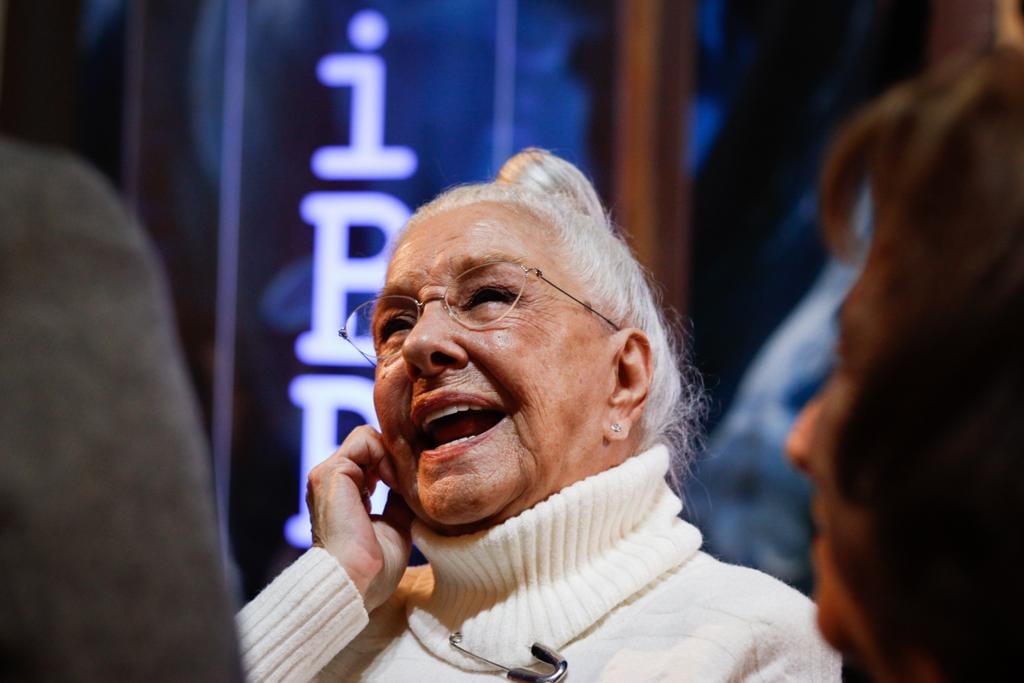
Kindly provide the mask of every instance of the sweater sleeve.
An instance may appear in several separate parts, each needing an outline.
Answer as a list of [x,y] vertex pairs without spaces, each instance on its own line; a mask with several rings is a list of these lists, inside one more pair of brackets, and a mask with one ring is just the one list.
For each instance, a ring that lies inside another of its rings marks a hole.
[[240,611],[236,618],[243,659],[250,681],[309,681],[368,624],[368,616],[360,593],[336,560],[322,548],[311,548],[287,569]]

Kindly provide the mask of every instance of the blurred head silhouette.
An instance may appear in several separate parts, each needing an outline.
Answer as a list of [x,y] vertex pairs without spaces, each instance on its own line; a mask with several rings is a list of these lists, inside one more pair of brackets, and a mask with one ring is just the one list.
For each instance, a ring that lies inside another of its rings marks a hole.
[[[798,422],[788,442],[790,457],[817,485],[814,513],[819,532],[815,546],[820,627],[831,644],[861,660],[880,680],[1009,680],[1019,675],[1015,649],[1024,594],[1018,574],[1024,559],[1024,537],[1008,522],[1024,517],[1024,333],[1024,55],[1016,49],[1002,48],[971,65],[952,68],[895,89],[850,122],[835,144],[823,178],[822,209],[826,232],[836,251],[863,259],[864,270],[842,310],[838,370]],[[866,249],[851,229],[853,209],[867,185],[873,208],[873,235]]]

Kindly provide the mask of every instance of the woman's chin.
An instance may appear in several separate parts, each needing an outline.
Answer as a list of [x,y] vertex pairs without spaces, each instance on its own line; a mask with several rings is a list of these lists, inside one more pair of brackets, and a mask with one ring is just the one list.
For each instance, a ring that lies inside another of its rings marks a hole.
[[481,482],[473,475],[452,474],[428,483],[421,482],[419,489],[419,507],[422,512],[421,521],[434,530],[445,535],[458,535],[475,532],[492,527],[516,513],[508,501],[514,497],[511,487],[496,485],[492,482]]
[[424,496],[422,491],[420,501],[424,516],[423,522],[436,531],[445,535],[458,535],[478,531],[494,525],[497,521],[498,510],[494,509],[493,501],[468,499],[463,496],[453,495],[440,491],[430,491]]

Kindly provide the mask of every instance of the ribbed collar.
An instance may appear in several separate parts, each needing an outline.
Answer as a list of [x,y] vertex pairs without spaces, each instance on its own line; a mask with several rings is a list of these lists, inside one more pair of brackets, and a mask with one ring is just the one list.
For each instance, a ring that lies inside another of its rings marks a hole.
[[430,562],[434,578],[433,591],[412,598],[408,604],[408,626],[426,649],[438,657],[464,670],[495,670],[453,649],[448,640],[450,632],[462,631],[464,648],[508,667],[525,666],[533,661],[528,648],[536,641],[557,649],[573,641],[612,609],[664,573],[691,558],[702,542],[698,530],[677,518],[682,504],[664,481],[670,459],[666,448],[658,445],[618,466],[573,484],[521,514],[493,528],[473,534],[453,537],[440,536],[418,523],[413,526],[413,540]]

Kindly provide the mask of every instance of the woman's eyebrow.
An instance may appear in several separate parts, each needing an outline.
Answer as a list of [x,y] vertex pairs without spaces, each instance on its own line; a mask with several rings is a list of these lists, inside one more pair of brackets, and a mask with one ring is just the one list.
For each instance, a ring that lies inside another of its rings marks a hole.
[[393,295],[404,294],[404,288],[397,284],[392,283],[386,285],[378,291],[377,296],[386,296]]
[[483,252],[472,254],[464,254],[459,256],[451,257],[448,264],[449,272],[454,276],[460,274],[473,267],[493,262],[508,262],[521,264],[523,259],[505,252],[494,250],[487,250]]
[[[452,279],[474,267],[493,262],[507,262],[525,265],[524,259],[506,252],[494,250],[487,250],[480,253],[458,255],[449,257],[446,266],[446,277]],[[409,280],[399,279],[387,284],[378,292],[378,296],[393,295],[410,295],[408,290],[417,288],[410,285]],[[447,280],[440,284],[450,284]]]

